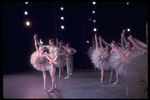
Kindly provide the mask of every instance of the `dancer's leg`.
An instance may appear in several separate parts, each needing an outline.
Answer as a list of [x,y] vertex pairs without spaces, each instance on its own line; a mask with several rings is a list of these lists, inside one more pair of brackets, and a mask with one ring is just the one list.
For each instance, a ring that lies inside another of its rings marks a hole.
[[103,85],[103,79],[104,71],[102,67],[101,72],[101,82]]
[[147,49],[147,44],[143,42],[142,42],[139,40],[135,38],[133,38],[136,43],[140,46]]
[[49,70],[52,80],[52,86],[50,90],[47,91],[49,92],[53,91],[55,87],[58,87],[56,78],[55,74],[56,72],[56,68],[52,63],[51,68],[51,70]]
[[71,57],[70,66],[70,75],[72,75],[73,67],[73,57]]
[[61,77],[61,68],[59,68],[59,77]]
[[117,84],[118,82],[118,72],[116,70],[116,82],[112,84]]
[[44,89],[46,89],[46,71],[41,72],[43,73],[43,77],[44,85]]
[[111,69],[111,73],[109,82],[111,82],[113,74],[113,69]]
[[69,60],[66,60],[67,72],[67,76],[63,79],[67,79],[70,78],[70,66],[69,62],[70,64]]

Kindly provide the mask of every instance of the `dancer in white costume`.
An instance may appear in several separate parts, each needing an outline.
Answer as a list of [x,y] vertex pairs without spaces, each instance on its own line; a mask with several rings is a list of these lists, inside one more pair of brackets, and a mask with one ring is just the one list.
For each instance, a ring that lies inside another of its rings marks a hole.
[[[37,44],[36,38],[37,36],[35,33],[34,38],[34,39],[36,51],[32,53],[30,60],[30,62],[36,70],[41,71],[42,71],[43,75],[44,85],[44,89],[46,89],[46,71],[51,69],[51,67],[48,59],[45,58],[47,57],[42,56],[44,55],[42,54],[47,55],[49,54],[46,52],[45,53],[45,48],[42,44],[41,40],[40,39],[41,45],[41,47],[40,45],[38,49]],[[58,62],[53,61],[50,59],[52,63],[56,63],[55,64]]]
[[[58,59],[59,54],[59,50],[55,45],[55,43],[53,39],[51,39],[51,47],[49,49],[49,57],[48,55],[44,55],[49,61],[50,59],[51,69],[49,70],[52,80],[52,86],[50,90],[47,91],[50,92],[54,90],[54,88],[58,88],[58,86],[55,74],[56,72],[56,67],[60,68],[58,67],[60,67],[62,63],[61,64],[61,60]],[[51,60],[52,59],[53,61],[57,61],[57,64],[52,63]]]
[[101,82],[103,85],[103,80],[104,70],[109,70],[109,65],[107,61],[107,60],[110,55],[108,46],[107,45],[104,49],[101,42],[102,41],[101,37],[99,37],[100,45],[101,48],[98,47],[97,35],[95,33],[95,41],[96,47],[93,51],[91,56],[92,62],[97,69],[101,70]]
[[[71,57],[73,54],[77,52],[74,48],[70,48],[69,45],[69,43],[66,44],[66,47],[62,45],[61,41],[60,44],[60,46],[65,49],[65,57],[67,69],[67,76],[63,79],[67,79],[71,77],[69,76],[72,75],[72,69],[74,68],[71,68],[71,62],[72,64],[71,60],[73,60]],[[73,67],[73,66],[72,65],[72,67]]]
[[[61,77],[61,72],[63,72],[63,68],[64,66],[66,66],[65,55],[64,56],[65,51],[64,53],[65,50],[59,45],[59,59],[61,60],[62,64],[63,67],[62,67],[60,68],[59,69],[59,77]],[[62,40],[60,41],[64,44],[62,41]]]

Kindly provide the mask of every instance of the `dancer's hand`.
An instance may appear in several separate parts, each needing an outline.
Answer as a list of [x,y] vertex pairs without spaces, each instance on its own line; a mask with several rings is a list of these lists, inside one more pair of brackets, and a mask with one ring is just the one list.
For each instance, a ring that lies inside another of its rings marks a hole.
[[100,42],[102,39],[100,35],[99,38]]
[[128,40],[132,41],[133,39],[132,35],[130,35],[126,38],[128,38]]
[[57,64],[59,62],[53,61],[52,62],[53,64]]
[[125,30],[124,28],[121,34],[122,39],[123,38],[125,31]]
[[36,34],[32,37],[34,37],[34,40],[36,40],[37,34]]

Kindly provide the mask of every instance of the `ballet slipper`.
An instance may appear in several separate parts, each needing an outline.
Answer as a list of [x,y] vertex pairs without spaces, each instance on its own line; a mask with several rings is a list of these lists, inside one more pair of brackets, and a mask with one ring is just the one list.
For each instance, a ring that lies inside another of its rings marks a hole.
[[44,89],[46,89],[46,86],[44,84]]
[[53,92],[54,90],[54,88],[51,88],[51,89],[46,92]]
[[113,84],[115,85],[119,82],[117,81],[114,83]]
[[57,85],[54,86],[55,89],[59,89],[59,86]]
[[63,79],[69,79],[71,77],[68,76]]

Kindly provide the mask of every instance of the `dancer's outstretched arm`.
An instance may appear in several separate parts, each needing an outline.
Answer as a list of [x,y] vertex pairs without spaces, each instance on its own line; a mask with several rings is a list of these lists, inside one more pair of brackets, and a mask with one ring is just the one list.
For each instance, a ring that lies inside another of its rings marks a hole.
[[134,46],[135,47],[142,52],[146,52],[147,53],[148,52],[147,49],[141,48],[134,40],[130,34],[128,37],[128,38],[130,41]]
[[101,39],[102,42],[106,45],[111,47],[111,45],[107,43],[104,39]]
[[98,45],[97,36],[95,33],[95,41],[96,47],[98,50]]

